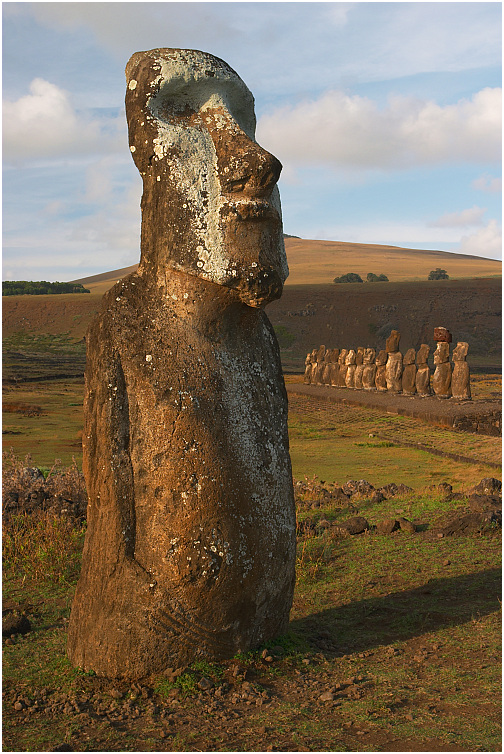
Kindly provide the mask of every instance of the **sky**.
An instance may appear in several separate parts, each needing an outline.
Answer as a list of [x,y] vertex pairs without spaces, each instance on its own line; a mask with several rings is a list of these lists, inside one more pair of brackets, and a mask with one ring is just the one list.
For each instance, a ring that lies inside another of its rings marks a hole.
[[3,2],[3,279],[67,281],[127,266],[139,262],[141,180],[129,153],[124,106],[125,64],[133,52],[164,46],[204,50],[223,59],[237,71],[254,95],[257,119],[256,140],[284,164],[279,184],[285,233],[311,239],[392,245],[501,258],[501,2]]

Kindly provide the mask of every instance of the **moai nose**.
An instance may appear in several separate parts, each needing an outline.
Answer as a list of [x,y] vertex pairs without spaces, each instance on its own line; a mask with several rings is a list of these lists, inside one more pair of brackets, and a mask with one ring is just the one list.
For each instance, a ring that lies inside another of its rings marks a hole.
[[232,127],[227,129],[209,129],[216,149],[218,164],[218,173],[223,194],[242,194],[249,197],[258,198],[268,198],[279,178],[282,168],[280,161],[264,149],[246,134],[234,121]]

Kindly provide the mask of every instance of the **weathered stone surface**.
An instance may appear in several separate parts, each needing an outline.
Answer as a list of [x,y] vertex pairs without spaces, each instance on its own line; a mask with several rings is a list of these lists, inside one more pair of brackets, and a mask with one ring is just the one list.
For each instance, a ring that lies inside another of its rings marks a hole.
[[451,343],[452,341],[452,335],[448,329],[444,327],[435,327],[434,330],[434,338],[433,336],[434,341],[438,343],[442,342]]
[[387,351],[381,350],[378,354],[376,358],[376,367],[375,386],[377,390],[382,392],[387,390],[386,373],[386,365],[388,357]]
[[463,400],[471,400],[470,375],[469,365],[465,362],[469,346],[467,342],[458,342],[452,353],[453,369],[451,380],[451,390],[453,398]]
[[501,494],[502,488],[502,481],[495,478],[484,478],[475,486],[474,491],[475,493],[483,495],[497,495]]
[[390,335],[386,341],[386,347],[385,349],[387,353],[393,353],[399,351],[399,345],[401,336],[400,332],[396,330],[392,330]]
[[87,531],[81,571],[69,622],[68,653],[73,664],[109,677],[137,678],[172,667],[183,667],[198,658],[225,659],[286,631],[294,586],[295,518],[287,429],[287,400],[276,339],[262,306],[280,296],[287,271],[276,182],[281,164],[254,141],[253,97],[235,72],[220,59],[197,51],[160,49],[135,54],[128,63],[126,104],[131,152],[143,179],[141,261],[138,270],[106,293],[101,312],[88,331],[83,465],[89,496]]
[[338,359],[339,365],[339,377],[338,386],[342,387],[346,387],[346,373],[347,369],[346,362],[346,358],[348,353],[348,349],[341,349],[340,354]]
[[385,371],[387,390],[394,393],[400,393],[402,389],[402,380],[401,380],[403,368],[402,363],[402,354],[398,351],[393,352],[389,352]]
[[347,388],[354,388],[354,382],[356,366],[356,351],[352,349],[348,351],[345,362],[346,367],[345,380],[345,384]]
[[354,535],[362,533],[369,529],[369,524],[367,520],[363,517],[359,516],[355,516],[341,523],[334,527],[338,533],[345,535]]
[[416,393],[421,397],[425,397],[431,395],[430,378],[430,369],[427,362],[430,351],[430,346],[426,344],[422,344],[419,349],[416,355],[416,360],[417,368],[415,380]]
[[403,358],[403,371],[401,381],[403,395],[414,395],[416,392],[416,370],[415,360],[416,354],[414,348],[409,348]]
[[338,348],[333,348],[331,354],[331,361],[330,378],[330,382],[331,386],[337,386],[339,381],[339,371],[340,373],[339,364],[339,356],[340,352]]
[[430,346],[426,344],[422,344],[417,352],[416,357],[416,363],[418,367],[422,366],[427,364],[430,351]]
[[311,353],[308,353],[305,359],[305,369],[303,381],[306,384],[310,384],[312,368]]
[[364,347],[358,347],[356,355],[356,367],[354,377],[354,389],[363,389],[363,378],[364,366],[363,362],[364,354]]
[[322,384],[325,385],[330,384],[331,362],[331,353],[332,353],[331,349],[327,349],[324,356],[322,373],[321,380]]
[[322,384],[321,380],[325,362],[324,360],[326,349],[325,345],[321,345],[316,354],[316,363],[312,370],[311,384],[315,384],[318,385]]
[[384,535],[388,535],[400,528],[399,521],[391,518],[380,521],[376,524],[376,530],[377,534]]
[[375,349],[371,348],[365,348],[363,362],[364,366],[362,380],[362,385],[365,390],[376,390],[375,381],[376,373],[375,354],[376,356]]
[[435,370],[432,379],[432,388],[436,396],[440,398],[448,398],[451,394],[451,378],[452,370],[449,361],[449,342],[445,341],[439,341],[434,356]]

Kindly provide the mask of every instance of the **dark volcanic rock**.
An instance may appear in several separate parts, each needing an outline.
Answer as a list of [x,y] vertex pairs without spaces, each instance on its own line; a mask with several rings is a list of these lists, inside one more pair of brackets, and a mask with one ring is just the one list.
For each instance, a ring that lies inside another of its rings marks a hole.
[[68,631],[68,655],[75,665],[108,677],[137,678],[193,662],[199,656],[220,661],[255,646],[287,630],[295,577],[295,515],[287,430],[287,402],[278,344],[262,306],[280,296],[287,269],[276,185],[281,164],[254,141],[253,97],[236,73],[222,60],[198,51],[159,49],[135,54],[128,63],[126,104],[131,154],[143,178],[141,260],[139,269],[105,294],[101,312],[88,331],[83,462],[89,496],[88,521],[81,575],[76,591]]
[[15,612],[11,612],[2,617],[2,634],[3,638],[18,634],[25,634],[31,631],[31,624],[29,620],[25,615]]
[[352,535],[360,534],[369,529],[369,524],[367,520],[363,517],[359,516],[355,516],[343,522],[338,524],[335,528],[341,533]]

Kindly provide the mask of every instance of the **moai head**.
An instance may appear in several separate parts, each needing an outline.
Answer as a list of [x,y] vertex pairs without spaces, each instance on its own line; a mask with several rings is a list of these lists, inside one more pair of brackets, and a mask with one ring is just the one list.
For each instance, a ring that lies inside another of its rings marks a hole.
[[393,353],[399,351],[399,344],[401,336],[400,332],[396,330],[392,330],[390,335],[386,341],[386,349],[387,353]]
[[458,342],[452,353],[452,359],[454,362],[459,361],[465,361],[468,352],[469,344],[466,342]]
[[356,363],[356,354],[355,350],[351,349],[347,353],[345,361],[345,365],[348,366],[357,364]]
[[449,343],[445,341],[439,341],[437,345],[436,351],[434,353],[434,364],[437,365],[444,363],[449,362]]
[[324,360],[325,352],[326,350],[325,345],[321,345],[317,351],[316,354],[316,361],[319,363],[323,361]]
[[408,365],[416,363],[415,362],[416,353],[414,348],[409,348],[406,352],[403,358],[403,366]]
[[348,353],[348,349],[341,349],[338,360],[339,364],[342,366],[346,365],[346,358]]
[[233,289],[244,303],[258,307],[280,297],[288,271],[283,238],[279,195],[276,186],[281,170],[280,162],[255,142],[254,98],[236,72],[223,61],[207,53],[193,50],[156,49],[133,54],[126,67],[127,86],[126,103],[130,148],[135,163],[143,179],[141,259],[139,275],[151,270],[163,283],[167,267]]
[[331,357],[330,359],[331,363],[338,363],[339,356],[341,351],[337,348],[333,348],[331,352]]
[[363,363],[366,364],[372,364],[375,358],[375,349],[371,348],[367,348],[364,350],[364,354]]
[[378,366],[386,365],[388,357],[388,352],[385,350],[380,350],[376,358],[375,364]]
[[363,365],[364,347],[358,347],[356,355],[356,362],[354,362],[358,365]]
[[311,361],[312,363],[316,363],[317,359],[317,349],[313,349],[311,353]]
[[422,365],[427,363],[428,358],[430,351],[430,346],[426,344],[422,344],[419,349],[416,356],[416,361],[417,365]]

